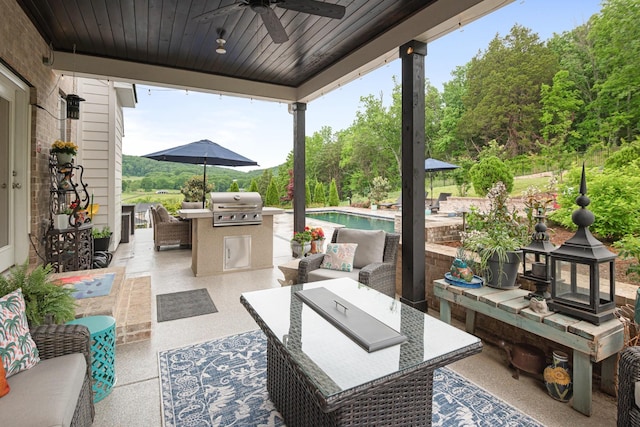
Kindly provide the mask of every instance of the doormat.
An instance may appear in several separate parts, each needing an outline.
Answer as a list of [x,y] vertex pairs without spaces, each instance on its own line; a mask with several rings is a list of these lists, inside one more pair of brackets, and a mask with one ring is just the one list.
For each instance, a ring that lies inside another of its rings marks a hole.
[[160,322],[208,314],[218,312],[207,290],[203,288],[199,289],[158,295],[156,296],[157,304],[157,321]]
[[80,299],[98,297],[109,295],[115,278],[115,273],[106,273],[102,274],[82,274],[56,279],[55,279],[54,283],[61,286],[74,289],[72,296],[76,299]]

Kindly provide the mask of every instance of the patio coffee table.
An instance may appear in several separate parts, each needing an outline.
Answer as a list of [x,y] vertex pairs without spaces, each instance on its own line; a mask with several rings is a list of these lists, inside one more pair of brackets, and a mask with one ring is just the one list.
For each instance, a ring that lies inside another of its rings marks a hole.
[[[256,321],[267,337],[267,388],[271,399],[289,426],[331,425],[370,426],[431,425],[433,370],[480,352],[483,346],[478,338],[419,311],[351,279],[343,278],[245,293],[241,297],[241,302]],[[294,294],[298,290],[323,287],[409,338],[406,342],[369,353],[343,333]]]

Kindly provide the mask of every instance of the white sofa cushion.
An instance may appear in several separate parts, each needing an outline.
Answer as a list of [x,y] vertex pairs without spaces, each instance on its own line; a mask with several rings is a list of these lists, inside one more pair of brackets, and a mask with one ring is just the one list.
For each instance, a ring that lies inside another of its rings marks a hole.
[[81,353],[75,353],[41,361],[31,368],[7,379],[11,389],[9,393],[0,399],[0,423],[4,426],[20,427],[27,426],[45,426],[49,427],[70,426],[86,373],[86,359]]
[[354,269],[350,272],[339,271],[320,268],[313,270],[308,273],[308,282],[311,282],[325,280],[340,278],[350,278],[356,281],[360,280],[359,279],[359,275],[360,269]]

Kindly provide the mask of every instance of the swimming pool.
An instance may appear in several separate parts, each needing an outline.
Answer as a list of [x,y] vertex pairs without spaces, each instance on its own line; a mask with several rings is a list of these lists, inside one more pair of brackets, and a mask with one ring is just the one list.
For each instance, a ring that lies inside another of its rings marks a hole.
[[390,219],[385,219],[359,215],[351,213],[336,212],[310,212],[306,213],[306,217],[312,219],[316,219],[343,225],[346,227],[365,230],[383,230],[392,233],[394,232],[394,221]]

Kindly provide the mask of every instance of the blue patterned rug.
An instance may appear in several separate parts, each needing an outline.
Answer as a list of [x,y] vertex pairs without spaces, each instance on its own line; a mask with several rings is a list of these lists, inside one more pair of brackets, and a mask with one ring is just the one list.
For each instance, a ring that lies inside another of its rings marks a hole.
[[[159,364],[163,421],[165,427],[244,426],[284,426],[282,418],[269,399],[266,387],[266,337],[258,330],[176,349],[159,352]],[[432,426],[484,426],[489,427],[502,426],[537,427],[541,424],[447,368],[440,368],[434,373],[433,411]]]

